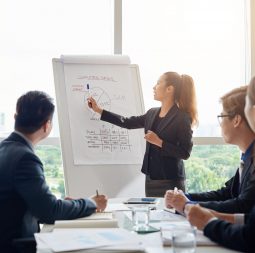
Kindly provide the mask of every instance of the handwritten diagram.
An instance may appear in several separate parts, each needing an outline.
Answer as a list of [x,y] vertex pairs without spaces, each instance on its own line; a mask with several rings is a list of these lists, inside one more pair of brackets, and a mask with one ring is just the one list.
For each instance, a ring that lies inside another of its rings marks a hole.
[[[89,149],[97,150],[104,152],[121,152],[130,151],[131,145],[129,141],[129,131],[112,125],[111,129],[104,126],[106,125],[102,125],[102,128],[95,130],[86,130],[86,134],[85,136]],[[100,107],[105,109],[109,111],[111,110],[111,101],[110,97],[106,91],[99,87],[94,87],[90,89],[90,92],[87,91],[84,98],[87,104],[87,97],[92,96]],[[90,120],[99,120],[99,115],[90,109],[87,109],[91,115]],[[122,97],[114,95],[113,100],[125,99],[125,96]]]
[[69,65],[65,66],[65,77],[70,127],[74,164],[137,164],[141,162],[142,158],[142,153],[141,130],[127,130],[100,120],[100,115],[94,112],[88,105],[87,99],[90,95],[96,100],[98,105],[103,109],[127,116],[136,115],[136,103],[133,94],[132,84],[130,80],[130,72],[128,66],[121,65],[108,66],[104,65],[96,66],[87,66],[79,65]]
[[[111,101],[110,97],[107,92],[102,89],[103,88],[97,87],[92,87],[89,92],[87,91],[85,92],[84,101],[86,105],[87,103],[87,99],[90,95],[91,96],[95,99],[97,103],[100,107],[110,111],[111,109]],[[98,119],[98,115],[94,112],[91,110],[89,110],[90,114],[91,114],[91,118],[89,119],[93,120]]]
[[85,137],[87,141],[88,145],[89,148],[94,149],[100,150],[103,152],[120,152],[131,151],[130,147],[131,147],[130,143],[129,142],[129,135],[128,130],[124,129],[110,129],[104,128],[106,129],[101,129],[98,131],[93,130],[91,131],[87,130],[87,133]]

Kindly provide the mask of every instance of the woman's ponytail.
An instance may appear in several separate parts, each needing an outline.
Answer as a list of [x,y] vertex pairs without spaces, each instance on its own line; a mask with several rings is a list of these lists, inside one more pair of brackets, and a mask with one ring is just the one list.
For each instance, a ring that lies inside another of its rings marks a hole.
[[186,75],[179,75],[178,73],[174,72],[167,72],[163,74],[166,76],[167,85],[172,85],[174,88],[174,98],[176,103],[180,109],[181,110],[189,114],[191,118],[192,123],[192,127],[198,125],[197,105],[196,100],[196,95],[195,88],[193,80],[190,76]]
[[252,105],[255,105],[255,75],[250,81],[249,85],[248,86],[247,94],[250,101]]
[[190,76],[186,75],[181,75],[180,78],[181,78],[180,87],[181,85],[180,89],[179,100],[177,101],[179,108],[183,111],[187,112],[190,116],[192,120],[192,126],[198,125],[198,121],[196,95],[195,88],[193,80]]

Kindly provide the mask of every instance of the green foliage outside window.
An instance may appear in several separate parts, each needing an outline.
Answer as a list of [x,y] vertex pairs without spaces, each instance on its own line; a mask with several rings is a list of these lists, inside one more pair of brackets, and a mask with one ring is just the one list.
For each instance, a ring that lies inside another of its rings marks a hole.
[[187,182],[187,188],[189,192],[198,192],[205,191],[214,190],[218,189],[223,186],[225,182],[231,178],[235,173],[238,167],[240,158],[240,154],[239,150],[236,146],[228,145],[202,145],[198,146],[194,146],[192,152],[191,156],[185,163]]
[[[190,192],[197,192],[213,190],[217,189],[223,186],[226,181],[234,175],[238,166],[240,157],[240,152],[236,146],[226,145],[202,145],[200,146],[194,146],[192,152],[191,156],[185,163],[187,182],[187,190]],[[62,198],[65,196],[65,192],[63,168],[60,147],[58,146],[37,146],[36,153],[40,158],[44,165],[45,174],[47,182],[51,190],[57,197]]]
[[54,195],[55,194],[58,198],[64,198],[65,196],[64,176],[63,169],[62,159],[61,155],[61,151],[59,146],[53,146],[47,145],[44,146],[40,145],[42,146],[37,146],[36,151],[36,153],[40,158],[43,163],[44,167],[44,172],[46,179],[48,185],[49,185],[50,189]]

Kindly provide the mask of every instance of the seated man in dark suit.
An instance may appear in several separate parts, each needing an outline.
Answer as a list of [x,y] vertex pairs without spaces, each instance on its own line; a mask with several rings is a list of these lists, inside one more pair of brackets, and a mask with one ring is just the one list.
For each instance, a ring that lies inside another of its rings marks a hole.
[[183,213],[185,203],[192,201],[199,204],[204,207],[212,209],[220,212],[231,213],[243,213],[250,212],[255,202],[255,168],[253,163],[253,159],[255,152],[255,144],[254,146],[255,135],[249,126],[244,114],[245,98],[247,89],[247,85],[233,90],[226,94],[221,99],[223,109],[221,114],[217,117],[221,119],[220,124],[225,142],[236,145],[238,146],[242,153],[241,160],[242,160],[242,164],[231,179],[225,183],[225,186],[218,190],[209,192],[188,194],[184,195],[181,191],[175,192],[171,190],[167,191],[165,195],[166,207],[174,207],[178,212]]
[[43,169],[43,165],[38,157],[34,154],[34,146],[41,140],[45,138],[50,134],[52,127],[52,119],[54,111],[54,106],[50,97],[45,93],[36,91],[32,91],[25,94],[18,99],[16,107],[15,120],[15,131],[7,138],[0,143],[0,243],[0,251],[5,253],[16,252],[13,245],[13,241],[17,239],[32,237],[34,233],[39,231],[38,222],[52,224],[57,220],[62,220],[73,219],[87,216],[98,210],[104,210],[108,201],[104,195],[95,196],[90,199],[64,200],[57,199],[50,191],[45,181]]
[[[208,209],[203,208],[197,205],[191,205],[187,204],[185,208],[185,213],[188,219],[192,225],[197,226],[199,230],[204,230],[204,234],[212,240],[223,245],[224,246],[232,249],[241,251],[246,252],[255,252],[255,242],[254,238],[255,232],[255,205],[251,212],[243,217],[242,221],[239,214],[238,222],[239,224],[231,224],[235,222],[235,216],[238,214],[224,214],[212,211]],[[247,119],[252,130],[255,132],[255,76],[251,80],[247,90],[245,109],[245,115]],[[240,225],[240,220],[245,224]]]
[[202,207],[198,205],[192,205],[188,204],[185,208],[185,212],[190,223],[195,226],[200,230],[204,230],[204,235],[208,237],[212,240],[226,247],[236,250],[244,252],[249,252],[253,253],[255,249],[255,242],[254,238],[255,232],[255,207],[251,210],[249,217],[244,225],[234,224],[218,218],[208,209]]

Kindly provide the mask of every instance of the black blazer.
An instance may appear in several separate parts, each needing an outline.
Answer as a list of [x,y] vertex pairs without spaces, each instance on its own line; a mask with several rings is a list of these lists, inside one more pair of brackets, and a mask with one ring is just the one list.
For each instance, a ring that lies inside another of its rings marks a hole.
[[231,224],[222,220],[215,220],[211,222],[206,226],[204,230],[204,234],[212,240],[224,246],[238,251],[254,253],[255,251],[255,242],[254,238],[255,234],[255,206],[251,212],[248,220],[246,224],[244,225]]
[[[158,127],[155,131],[158,136],[163,140],[163,146],[160,148],[154,145],[153,152],[151,148],[152,144],[146,141],[146,150],[144,156],[143,163],[141,171],[145,174],[150,176],[151,179],[157,179],[161,180],[166,179],[185,179],[185,174],[183,160],[181,159],[188,159],[190,155],[193,146],[192,139],[191,119],[188,114],[182,111],[175,105],[174,105],[160,123]],[[118,126],[129,129],[145,128],[144,129],[145,134],[149,130],[151,130],[156,117],[159,116],[160,108],[152,108],[146,112],[146,114],[140,116],[124,117],[104,110],[101,116],[101,120],[103,120]]]
[[241,183],[239,188],[239,174],[237,169],[235,176],[225,183],[225,187],[222,188],[216,191],[212,191],[208,192],[200,193],[189,194],[191,200],[198,201],[201,206],[215,210],[220,212],[231,213],[246,213],[250,212],[255,203],[255,169],[253,159],[255,150],[255,146],[251,153],[250,157],[247,158],[244,164],[244,168],[242,174]]
[[58,200],[50,191],[45,181],[43,170],[43,166],[40,160],[34,153],[32,149],[25,139],[16,133],[12,133],[9,137],[0,143],[0,252],[12,252],[11,244],[14,238],[32,237],[35,232],[38,232],[38,221],[51,224],[56,220],[74,219],[89,215],[94,212],[96,207],[94,202],[85,199],[73,200]]

